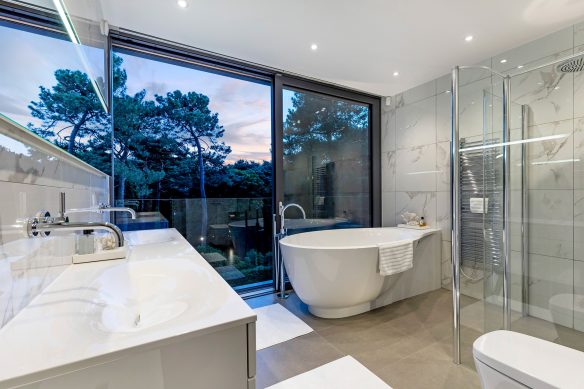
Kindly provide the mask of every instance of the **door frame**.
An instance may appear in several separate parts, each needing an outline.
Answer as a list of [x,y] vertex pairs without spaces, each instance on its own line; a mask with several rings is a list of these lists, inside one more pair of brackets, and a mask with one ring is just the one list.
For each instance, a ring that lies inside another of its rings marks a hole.
[[[289,88],[314,93],[367,105],[370,111],[369,118],[369,154],[370,170],[369,191],[370,213],[370,227],[381,227],[382,216],[381,201],[381,98],[377,96],[302,78],[280,74],[276,74],[274,78],[273,97],[273,123],[274,131],[273,135],[274,199],[274,210],[278,210],[277,204],[284,199],[283,170],[283,126],[284,122],[283,101],[283,90]],[[279,218],[276,218],[278,230],[281,226]]]

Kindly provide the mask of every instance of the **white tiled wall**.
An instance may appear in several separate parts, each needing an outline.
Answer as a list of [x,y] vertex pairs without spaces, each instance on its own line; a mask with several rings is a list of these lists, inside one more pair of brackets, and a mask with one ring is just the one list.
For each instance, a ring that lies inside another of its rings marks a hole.
[[[27,136],[20,137],[21,130],[0,118],[0,328],[4,325],[60,274],[71,262],[75,241],[71,234],[34,239],[24,237],[23,220],[33,216],[40,210],[48,210],[52,215],[56,215],[59,209],[60,192],[66,192],[67,208],[88,207],[109,200],[109,177],[94,170],[81,168],[82,164],[74,162],[59,152],[50,152],[51,148],[42,142]],[[74,214],[77,219],[98,220],[101,216],[88,214]]]
[[[584,73],[566,74],[558,72],[554,66],[547,66],[512,78],[511,86],[513,138],[520,138],[520,105],[527,104],[530,108],[529,137],[567,134],[564,138],[529,144],[528,153],[530,287],[530,315],[584,331]],[[450,287],[451,280],[450,245],[450,171],[449,146],[451,125],[450,114],[450,74],[392,97],[392,106],[383,105],[382,114],[383,164],[383,226],[392,226],[400,222],[399,215],[405,211],[412,211],[425,216],[430,224],[442,229],[443,287]],[[480,62],[500,72],[517,73],[519,65],[526,69],[584,50],[584,22]],[[489,124],[496,131],[502,112],[497,106],[500,102],[500,80],[485,71],[462,71],[460,79],[460,123],[461,137],[482,137],[482,106],[483,90],[493,92],[493,115]],[[519,189],[520,168],[512,167],[512,271],[520,274],[520,243],[519,217],[521,193]],[[550,301],[553,297],[567,293],[573,307],[573,314],[552,316]],[[482,282],[473,282],[462,277],[461,292],[482,299]],[[519,274],[514,274],[512,292],[513,299],[519,299],[521,283]],[[512,156],[514,166],[521,162],[516,151]]]

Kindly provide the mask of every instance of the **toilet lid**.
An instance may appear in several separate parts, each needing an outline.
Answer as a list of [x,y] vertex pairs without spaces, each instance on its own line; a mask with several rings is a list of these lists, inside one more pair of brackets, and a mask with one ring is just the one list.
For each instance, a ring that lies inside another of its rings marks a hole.
[[494,331],[481,336],[473,343],[473,353],[475,358],[488,366],[513,379],[529,387],[540,388],[559,388],[566,389],[577,388],[581,389],[584,385],[584,379],[581,372],[584,367],[584,353],[564,346],[526,335],[510,331]]

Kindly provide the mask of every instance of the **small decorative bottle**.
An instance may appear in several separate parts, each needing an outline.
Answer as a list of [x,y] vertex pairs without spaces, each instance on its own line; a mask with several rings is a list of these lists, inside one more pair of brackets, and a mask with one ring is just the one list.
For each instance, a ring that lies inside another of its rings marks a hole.
[[424,217],[421,217],[419,222],[419,226],[422,227],[426,227],[426,223]]

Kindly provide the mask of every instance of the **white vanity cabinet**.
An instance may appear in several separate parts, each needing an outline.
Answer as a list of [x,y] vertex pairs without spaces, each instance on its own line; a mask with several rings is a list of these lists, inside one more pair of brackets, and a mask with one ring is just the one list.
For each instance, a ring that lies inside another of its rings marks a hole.
[[175,229],[157,231],[131,232],[126,235],[130,247],[128,259],[72,265],[0,331],[0,388],[53,389],[255,389],[256,351],[255,328],[256,314]]

